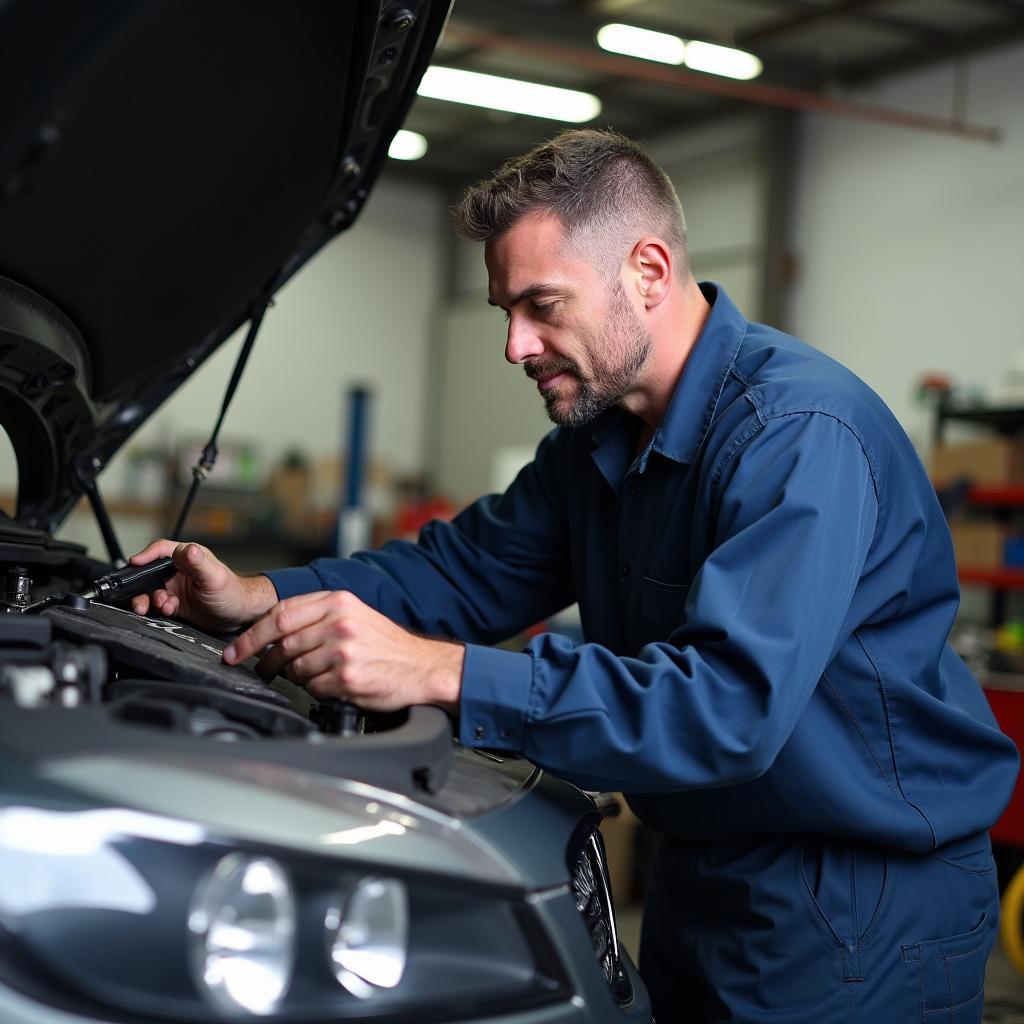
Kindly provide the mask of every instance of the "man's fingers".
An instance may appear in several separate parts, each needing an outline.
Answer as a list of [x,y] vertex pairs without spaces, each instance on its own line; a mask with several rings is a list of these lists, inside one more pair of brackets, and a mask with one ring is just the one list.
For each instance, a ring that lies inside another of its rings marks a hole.
[[352,697],[348,695],[336,673],[332,671],[325,671],[305,681],[304,687],[311,696],[320,700],[335,699],[352,700]]
[[149,610],[150,601],[148,595],[142,594],[133,598],[131,602],[132,610],[137,614],[141,616],[146,615]]
[[160,539],[155,541],[129,559],[132,564],[139,565],[147,564],[157,558],[164,557],[171,557],[176,568],[181,572],[194,571],[203,565],[210,553],[200,545],[192,542],[177,542],[165,539]]
[[199,544],[187,542],[176,545],[171,553],[175,566],[182,572],[195,572],[209,566],[213,556]]
[[[265,652],[256,666],[257,673],[264,679],[269,681],[276,675],[283,674],[284,669],[300,656],[305,656],[308,661],[309,655],[322,643],[323,633],[315,623],[309,627],[290,634]],[[304,675],[308,674],[305,669],[304,665]]]
[[180,600],[178,596],[166,590],[162,590],[153,595],[154,604],[161,614],[168,617],[175,615],[179,609],[180,605]]
[[320,620],[330,607],[326,599],[330,597],[330,592],[319,592],[313,595],[304,595],[278,603],[260,620],[234,640],[224,651],[224,660],[229,664],[236,664],[257,653],[269,644],[276,643],[284,636],[305,628]]
[[176,549],[180,546],[174,541],[163,539],[158,539],[150,544],[141,551],[131,556],[129,560],[132,564],[137,565],[147,564],[157,558],[173,556]]

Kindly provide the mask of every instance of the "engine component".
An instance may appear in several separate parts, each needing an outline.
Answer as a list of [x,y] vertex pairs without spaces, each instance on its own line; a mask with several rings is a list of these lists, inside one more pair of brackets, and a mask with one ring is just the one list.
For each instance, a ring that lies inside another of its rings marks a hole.
[[106,651],[96,644],[52,642],[52,624],[48,619],[32,616],[0,616],[0,691],[9,692],[18,706],[32,708],[47,703],[57,703],[64,707],[75,707],[84,701],[99,702],[102,688],[107,680],[108,666]]
[[9,569],[5,575],[5,581],[3,599],[8,611],[15,611],[23,609],[30,603],[31,580],[25,567],[16,566]]

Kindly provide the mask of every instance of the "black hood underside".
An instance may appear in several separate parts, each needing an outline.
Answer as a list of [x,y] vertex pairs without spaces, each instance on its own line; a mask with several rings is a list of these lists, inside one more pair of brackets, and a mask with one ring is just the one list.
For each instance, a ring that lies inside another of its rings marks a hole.
[[351,223],[363,204],[416,89],[448,10],[444,0],[216,0],[104,0],[0,0],[0,279],[0,420],[11,435],[19,463],[19,521],[52,531],[119,446],[178,385],[315,251]]

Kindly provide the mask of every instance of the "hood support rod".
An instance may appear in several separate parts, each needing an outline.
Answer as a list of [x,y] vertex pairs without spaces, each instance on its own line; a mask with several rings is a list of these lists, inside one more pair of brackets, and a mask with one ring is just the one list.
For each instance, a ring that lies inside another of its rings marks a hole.
[[117,568],[124,566],[126,561],[110,517],[100,494],[94,477],[86,477],[80,473],[79,478],[89,502],[105,543],[111,563]]
[[204,448],[196,465],[192,467],[193,479],[171,536],[174,541],[179,540],[199,487],[213,469],[218,455],[217,440],[230,403],[235,393],[266,312],[273,303],[273,294],[277,281],[276,277],[273,283],[254,305],[246,337],[238,356],[222,404],[221,409],[208,442]]

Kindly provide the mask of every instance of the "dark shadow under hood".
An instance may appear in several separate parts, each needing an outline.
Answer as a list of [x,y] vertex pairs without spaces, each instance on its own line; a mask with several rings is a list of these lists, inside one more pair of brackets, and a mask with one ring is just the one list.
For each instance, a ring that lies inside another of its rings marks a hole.
[[105,0],[0,0],[0,421],[11,437],[19,465],[18,521],[51,532],[71,509],[88,482],[160,403],[324,243],[353,223],[412,99],[447,15],[449,0],[216,0]]

